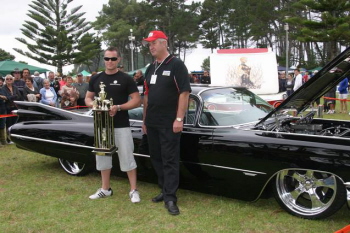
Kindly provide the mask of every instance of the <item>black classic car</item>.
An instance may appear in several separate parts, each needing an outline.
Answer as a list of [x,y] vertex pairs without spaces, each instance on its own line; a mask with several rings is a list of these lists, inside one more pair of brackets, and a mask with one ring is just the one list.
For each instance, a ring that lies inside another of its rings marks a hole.
[[[275,109],[256,95],[244,88],[236,87],[193,86],[184,123],[184,128],[181,140],[181,188],[230,197],[250,201],[254,201],[266,196],[273,195],[282,208],[294,215],[310,219],[318,219],[327,217],[333,214],[346,203],[350,205],[350,121],[329,120],[316,117],[317,110],[309,108],[311,103],[322,96],[350,73],[350,49],[347,49],[331,62]],[[66,172],[72,175],[82,175],[94,169],[95,164],[92,114],[88,111],[70,111],[30,102],[16,102],[19,109],[16,113],[21,121],[11,127],[11,137],[18,147],[59,158],[59,163]],[[130,123],[135,145],[134,153],[138,166],[138,179],[156,183],[156,176],[150,161],[147,146],[147,136],[142,133],[142,106],[129,111]],[[298,114],[288,114],[294,111]],[[117,174],[123,174],[116,169]]]

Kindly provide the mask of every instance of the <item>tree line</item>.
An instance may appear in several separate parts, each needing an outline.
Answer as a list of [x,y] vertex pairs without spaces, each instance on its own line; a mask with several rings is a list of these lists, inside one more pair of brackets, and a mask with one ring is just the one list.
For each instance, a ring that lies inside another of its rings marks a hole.
[[[217,49],[240,48],[262,48],[271,47],[277,55],[277,60],[280,65],[285,65],[287,48],[285,24],[289,25],[289,64],[311,68],[323,65],[332,59],[345,47],[349,46],[350,36],[350,1],[344,0],[264,0],[205,0],[201,2],[192,2],[184,0],[145,0],[140,2],[135,0],[111,0],[103,5],[99,15],[93,23],[86,22],[81,7],[69,8],[70,0],[35,0],[29,5],[31,9],[27,14],[31,20],[24,21],[22,32],[27,39],[16,38],[21,42],[27,45],[28,51],[14,50],[42,63],[56,66],[60,72],[65,64],[83,64],[89,67],[90,71],[97,70],[101,60],[101,44],[117,46],[124,60],[125,65],[130,59],[130,42],[128,38],[131,28],[136,39],[134,54],[136,68],[151,61],[151,57],[147,48],[141,45],[142,38],[147,36],[150,30],[163,30],[169,38],[169,51],[185,61],[188,51],[195,48],[199,44],[213,51]],[[95,29],[96,33],[91,33],[91,29]]]

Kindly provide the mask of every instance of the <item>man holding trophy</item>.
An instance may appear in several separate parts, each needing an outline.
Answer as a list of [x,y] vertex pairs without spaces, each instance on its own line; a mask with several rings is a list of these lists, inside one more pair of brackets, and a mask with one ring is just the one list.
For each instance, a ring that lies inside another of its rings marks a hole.
[[[89,86],[85,99],[86,106],[90,107],[94,109],[99,108],[103,111],[108,110],[109,114],[113,119],[115,144],[118,149],[118,154],[121,171],[127,172],[130,185],[130,189],[129,196],[132,203],[140,202],[140,197],[136,187],[137,179],[137,175],[136,170],[137,166],[133,155],[134,145],[129,123],[128,110],[140,106],[141,102],[137,86],[131,77],[117,69],[118,62],[118,50],[114,47],[109,47],[105,52],[104,56],[105,66],[105,71],[95,75],[90,79]],[[96,153],[96,166],[97,170],[101,171],[102,185],[95,194],[88,197],[91,199],[97,199],[110,196],[114,193],[110,186],[110,177],[112,166],[112,156],[107,154]],[[100,136],[104,142],[105,136],[103,131]]]

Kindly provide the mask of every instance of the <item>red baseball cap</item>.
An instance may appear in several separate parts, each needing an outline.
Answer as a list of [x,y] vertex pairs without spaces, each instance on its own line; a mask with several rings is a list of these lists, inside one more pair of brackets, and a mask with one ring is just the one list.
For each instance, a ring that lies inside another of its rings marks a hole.
[[157,39],[166,39],[167,41],[168,37],[163,33],[165,32],[159,31],[151,31],[148,36],[148,37],[143,39],[143,41],[145,41],[149,42],[153,41]]

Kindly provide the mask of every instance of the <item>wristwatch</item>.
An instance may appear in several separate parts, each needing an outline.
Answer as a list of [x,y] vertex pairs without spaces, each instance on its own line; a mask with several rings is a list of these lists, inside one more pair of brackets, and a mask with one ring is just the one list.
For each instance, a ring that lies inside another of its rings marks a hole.
[[117,111],[121,111],[121,109],[120,105],[117,105]]
[[181,118],[176,118],[176,121],[181,122],[184,120]]

